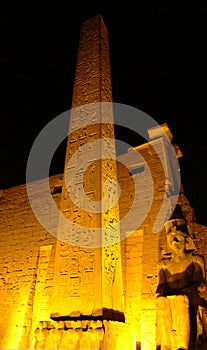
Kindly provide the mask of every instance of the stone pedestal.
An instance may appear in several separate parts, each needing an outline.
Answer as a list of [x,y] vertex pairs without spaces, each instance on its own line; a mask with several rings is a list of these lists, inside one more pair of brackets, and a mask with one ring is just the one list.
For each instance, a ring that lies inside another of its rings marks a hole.
[[136,346],[135,337],[130,327],[123,323],[112,321],[90,319],[69,319],[71,320],[44,322],[40,322],[35,331],[32,347],[34,349],[46,349],[89,350],[136,350]]

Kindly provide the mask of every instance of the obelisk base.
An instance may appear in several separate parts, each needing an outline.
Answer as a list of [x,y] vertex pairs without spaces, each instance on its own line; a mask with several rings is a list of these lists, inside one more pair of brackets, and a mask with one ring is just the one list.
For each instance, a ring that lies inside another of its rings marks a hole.
[[83,314],[79,311],[74,311],[73,313],[72,311],[70,315],[60,315],[57,313],[53,313],[50,315],[50,319],[54,321],[60,321],[89,320],[93,320],[98,321],[96,320],[116,321],[124,323],[125,321],[125,317],[123,312],[114,309],[104,308],[100,308],[98,309],[94,309],[92,313],[90,314]]
[[135,337],[130,326],[124,323],[116,321],[96,320],[82,320],[78,319],[75,321],[47,321],[39,322],[34,332],[33,339],[30,344],[30,348],[37,349],[47,349],[88,350],[136,350],[136,346]]

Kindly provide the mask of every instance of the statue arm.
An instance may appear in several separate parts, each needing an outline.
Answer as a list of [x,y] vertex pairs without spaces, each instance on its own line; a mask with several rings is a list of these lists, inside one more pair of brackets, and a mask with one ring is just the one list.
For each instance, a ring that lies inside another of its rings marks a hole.
[[193,279],[192,284],[184,288],[183,288],[182,292],[188,294],[194,302],[196,304],[201,305],[206,307],[207,305],[207,285],[205,279],[205,262],[203,257],[199,255],[193,255]]
[[[195,266],[195,268],[196,266],[198,271],[198,266],[200,266],[202,272],[202,276],[199,284],[197,288],[198,293],[203,302],[206,308],[207,306],[207,287],[205,275],[205,262],[204,258],[200,255],[195,255],[194,257],[193,255]],[[196,267],[195,269],[195,275],[196,273]]]
[[193,259],[194,267],[194,278],[195,282],[205,283],[205,263],[204,259],[201,255],[195,254],[197,255],[192,255]]
[[162,263],[160,263],[158,269],[159,269],[158,278],[158,285],[156,291],[156,295],[159,296],[163,296],[167,295],[167,291],[168,289],[167,285],[166,276],[165,265]]

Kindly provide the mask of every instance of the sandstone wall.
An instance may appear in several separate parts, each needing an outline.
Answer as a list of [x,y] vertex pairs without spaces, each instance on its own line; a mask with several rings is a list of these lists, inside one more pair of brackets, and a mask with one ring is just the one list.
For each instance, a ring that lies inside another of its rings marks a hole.
[[[56,239],[41,226],[31,209],[28,199],[25,184],[1,191],[0,206],[0,222],[1,232],[0,255],[0,291],[1,295],[0,320],[0,348],[5,349],[25,348],[29,342],[29,337],[32,326],[32,322],[40,320],[49,321],[51,309],[53,273]],[[132,155],[128,157],[130,171],[118,164],[118,177],[122,192],[120,203],[120,213],[123,218],[133,203],[137,212],[137,223],[144,212],[145,205],[150,207],[150,215],[147,215],[143,223],[132,232],[132,224],[130,219],[125,239],[121,240],[123,281],[124,291],[124,308],[127,325],[131,325],[136,335],[137,348],[142,342],[142,349],[149,350],[155,349],[156,337],[155,298],[155,292],[157,281],[157,265],[162,253],[164,234],[162,230],[154,234],[153,228],[163,197],[166,192],[166,185],[159,160],[154,154],[151,146],[146,144],[137,148],[145,161],[134,165]],[[187,220],[189,229],[199,253],[207,260],[207,228],[197,223],[190,205],[182,190],[179,198],[184,214]],[[55,202],[59,207],[63,177],[62,174],[50,177],[51,193]],[[154,141],[161,158],[166,159],[166,149],[162,138]],[[33,190],[41,204],[43,213],[45,211],[43,193],[39,192],[38,182],[33,184]],[[140,201],[132,202],[134,189],[132,179],[138,182],[138,197]],[[148,179],[153,173],[153,200],[149,206],[149,199],[150,191]],[[119,157],[119,162],[126,161],[126,154]]]
[[[22,328],[27,333],[31,325],[31,321],[34,305],[35,290],[39,288],[40,281],[38,279],[40,272],[45,275],[45,287],[43,295],[50,292],[53,273],[54,252],[55,238],[48,233],[40,224],[37,220],[31,209],[28,199],[25,185],[21,185],[1,191],[0,206],[0,222],[1,232],[0,255],[0,292],[1,296],[0,319],[0,347],[4,349],[15,349],[21,340]],[[51,191],[56,192],[56,188],[62,179],[62,175],[57,175],[52,178],[52,186]],[[34,182],[34,188],[41,204],[41,197],[44,194],[38,193],[38,186]],[[53,193],[53,199],[59,204],[60,193]],[[44,205],[42,202],[42,209],[44,212]],[[45,304],[45,309],[49,306]]]

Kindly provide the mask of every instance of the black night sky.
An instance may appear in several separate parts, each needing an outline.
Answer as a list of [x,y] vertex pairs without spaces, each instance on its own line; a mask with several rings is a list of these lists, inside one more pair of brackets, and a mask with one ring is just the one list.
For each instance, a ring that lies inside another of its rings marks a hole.
[[[79,1],[44,1],[39,2],[31,1],[4,2],[1,6],[1,98],[1,129],[0,148],[1,159],[0,190],[25,183],[25,172],[28,155],[34,141],[41,130],[48,122],[71,107],[72,93],[81,23],[94,15],[101,14],[109,31],[113,100],[138,108],[148,114],[159,123],[167,122],[174,136],[174,140],[179,146],[183,154],[180,164],[182,181],[186,195],[194,209],[198,223],[207,225],[207,171],[205,163],[207,158],[206,107],[207,85],[207,54],[206,49],[207,27],[207,6],[194,3],[185,6],[156,1],[153,5],[146,1]],[[51,174],[62,173],[64,162],[64,144],[51,168]],[[137,145],[140,141],[131,135],[131,146]]]

